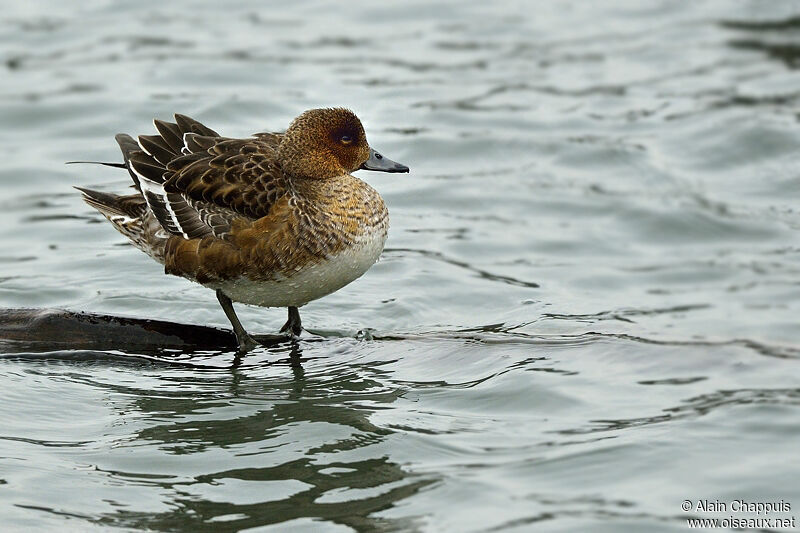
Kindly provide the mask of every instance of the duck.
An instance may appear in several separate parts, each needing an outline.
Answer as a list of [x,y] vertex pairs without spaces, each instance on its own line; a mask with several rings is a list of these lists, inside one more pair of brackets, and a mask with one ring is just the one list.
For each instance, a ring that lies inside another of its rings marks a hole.
[[409,173],[409,168],[382,155],[368,144],[363,124],[353,111],[343,108],[309,109],[295,118],[284,132],[256,133],[247,138],[227,138],[187,115],[175,114],[173,122],[154,119],[156,134],[133,137],[123,133],[115,136],[124,163],[99,163],[128,170],[135,192],[131,194],[116,194],[79,187],[83,200],[107,219],[116,230],[129,239],[132,244],[164,266],[165,273],[185,278],[215,291],[219,303],[233,329],[240,353],[246,353],[259,345],[244,328],[233,307],[233,302],[265,307],[287,307],[289,317],[280,331],[296,339],[303,330],[298,308],[338,290],[360,277],[380,258],[388,234],[389,220],[387,207],[377,190],[351,174],[359,169],[391,173]]

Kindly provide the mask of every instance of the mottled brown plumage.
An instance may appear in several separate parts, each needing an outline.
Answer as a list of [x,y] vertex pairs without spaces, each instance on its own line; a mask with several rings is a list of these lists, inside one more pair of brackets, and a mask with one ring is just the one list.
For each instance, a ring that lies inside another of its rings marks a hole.
[[261,133],[245,139],[226,138],[189,117],[176,114],[174,123],[154,120],[158,135],[139,136],[138,143],[123,133],[116,137],[139,194],[120,196],[81,189],[87,202],[97,209],[137,246],[164,265],[166,273],[182,276],[217,290],[220,301],[233,324],[243,350],[249,343],[229,304],[223,298],[266,306],[289,306],[292,329],[299,333],[299,315],[292,309],[333,291],[361,275],[378,256],[388,230],[388,212],[378,192],[349,173],[360,168],[390,172],[408,172],[408,168],[384,158],[369,147],[361,122],[351,111],[336,108],[309,110],[295,119],[285,133]]

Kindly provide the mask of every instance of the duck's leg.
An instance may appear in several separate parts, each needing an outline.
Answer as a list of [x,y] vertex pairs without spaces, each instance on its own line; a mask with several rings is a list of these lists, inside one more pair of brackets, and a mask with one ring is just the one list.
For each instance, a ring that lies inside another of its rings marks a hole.
[[300,336],[302,329],[302,325],[301,320],[298,309],[299,308],[290,306],[288,309],[288,319],[287,321],[280,330],[281,333],[289,331],[293,336]]
[[221,306],[232,326],[239,345],[239,352],[243,353],[251,350],[256,347],[258,343],[245,331],[233,308],[232,302],[230,298],[224,294],[221,290],[217,289],[216,295]]

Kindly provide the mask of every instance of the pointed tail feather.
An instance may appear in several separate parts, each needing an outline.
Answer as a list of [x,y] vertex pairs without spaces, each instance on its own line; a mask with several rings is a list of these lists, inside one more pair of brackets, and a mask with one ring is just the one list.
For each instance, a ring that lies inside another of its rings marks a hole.
[[112,167],[119,168],[127,168],[126,164],[122,163],[103,162],[97,161],[68,161],[64,164],[95,164]]
[[97,210],[109,219],[116,217],[122,217],[126,219],[135,219],[144,216],[146,204],[139,194],[135,195],[122,196],[84,188],[75,186],[75,188],[81,192],[86,203]]
[[128,216],[121,208],[119,204],[117,195],[110,194],[83,188],[75,186],[74,188],[81,192],[84,200],[87,204],[96,209],[106,216],[110,217],[117,216]]

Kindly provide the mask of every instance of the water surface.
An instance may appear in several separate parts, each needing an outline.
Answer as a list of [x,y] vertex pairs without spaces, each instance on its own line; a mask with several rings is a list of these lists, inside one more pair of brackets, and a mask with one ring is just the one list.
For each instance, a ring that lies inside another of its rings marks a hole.
[[[260,2],[171,2],[157,8],[100,0],[81,3],[8,4],[0,21],[0,186],[0,307],[54,308],[227,327],[212,291],[172,276],[132,247],[78,197],[73,184],[120,192],[129,184],[124,171],[62,165],[72,159],[118,160],[114,133],[150,133],[152,118],[185,113],[230,136],[282,129],[303,109],[347,105],[362,117],[371,145],[413,169],[410,175],[358,174],[381,192],[391,212],[391,234],[381,261],[356,283],[301,310],[308,333],[297,347],[285,342],[258,351],[231,368],[232,353],[214,350],[154,357],[109,340],[108,349],[33,353],[5,344],[0,364],[0,517],[6,530],[364,531],[686,531],[686,516],[725,518],[726,514],[682,512],[683,499],[787,501],[800,510],[798,478],[800,312],[800,150],[800,40],[797,5],[781,2],[615,2],[602,8],[587,2],[413,2],[360,5],[301,0],[273,9]],[[254,333],[276,332],[286,311],[239,307],[242,320]]]

